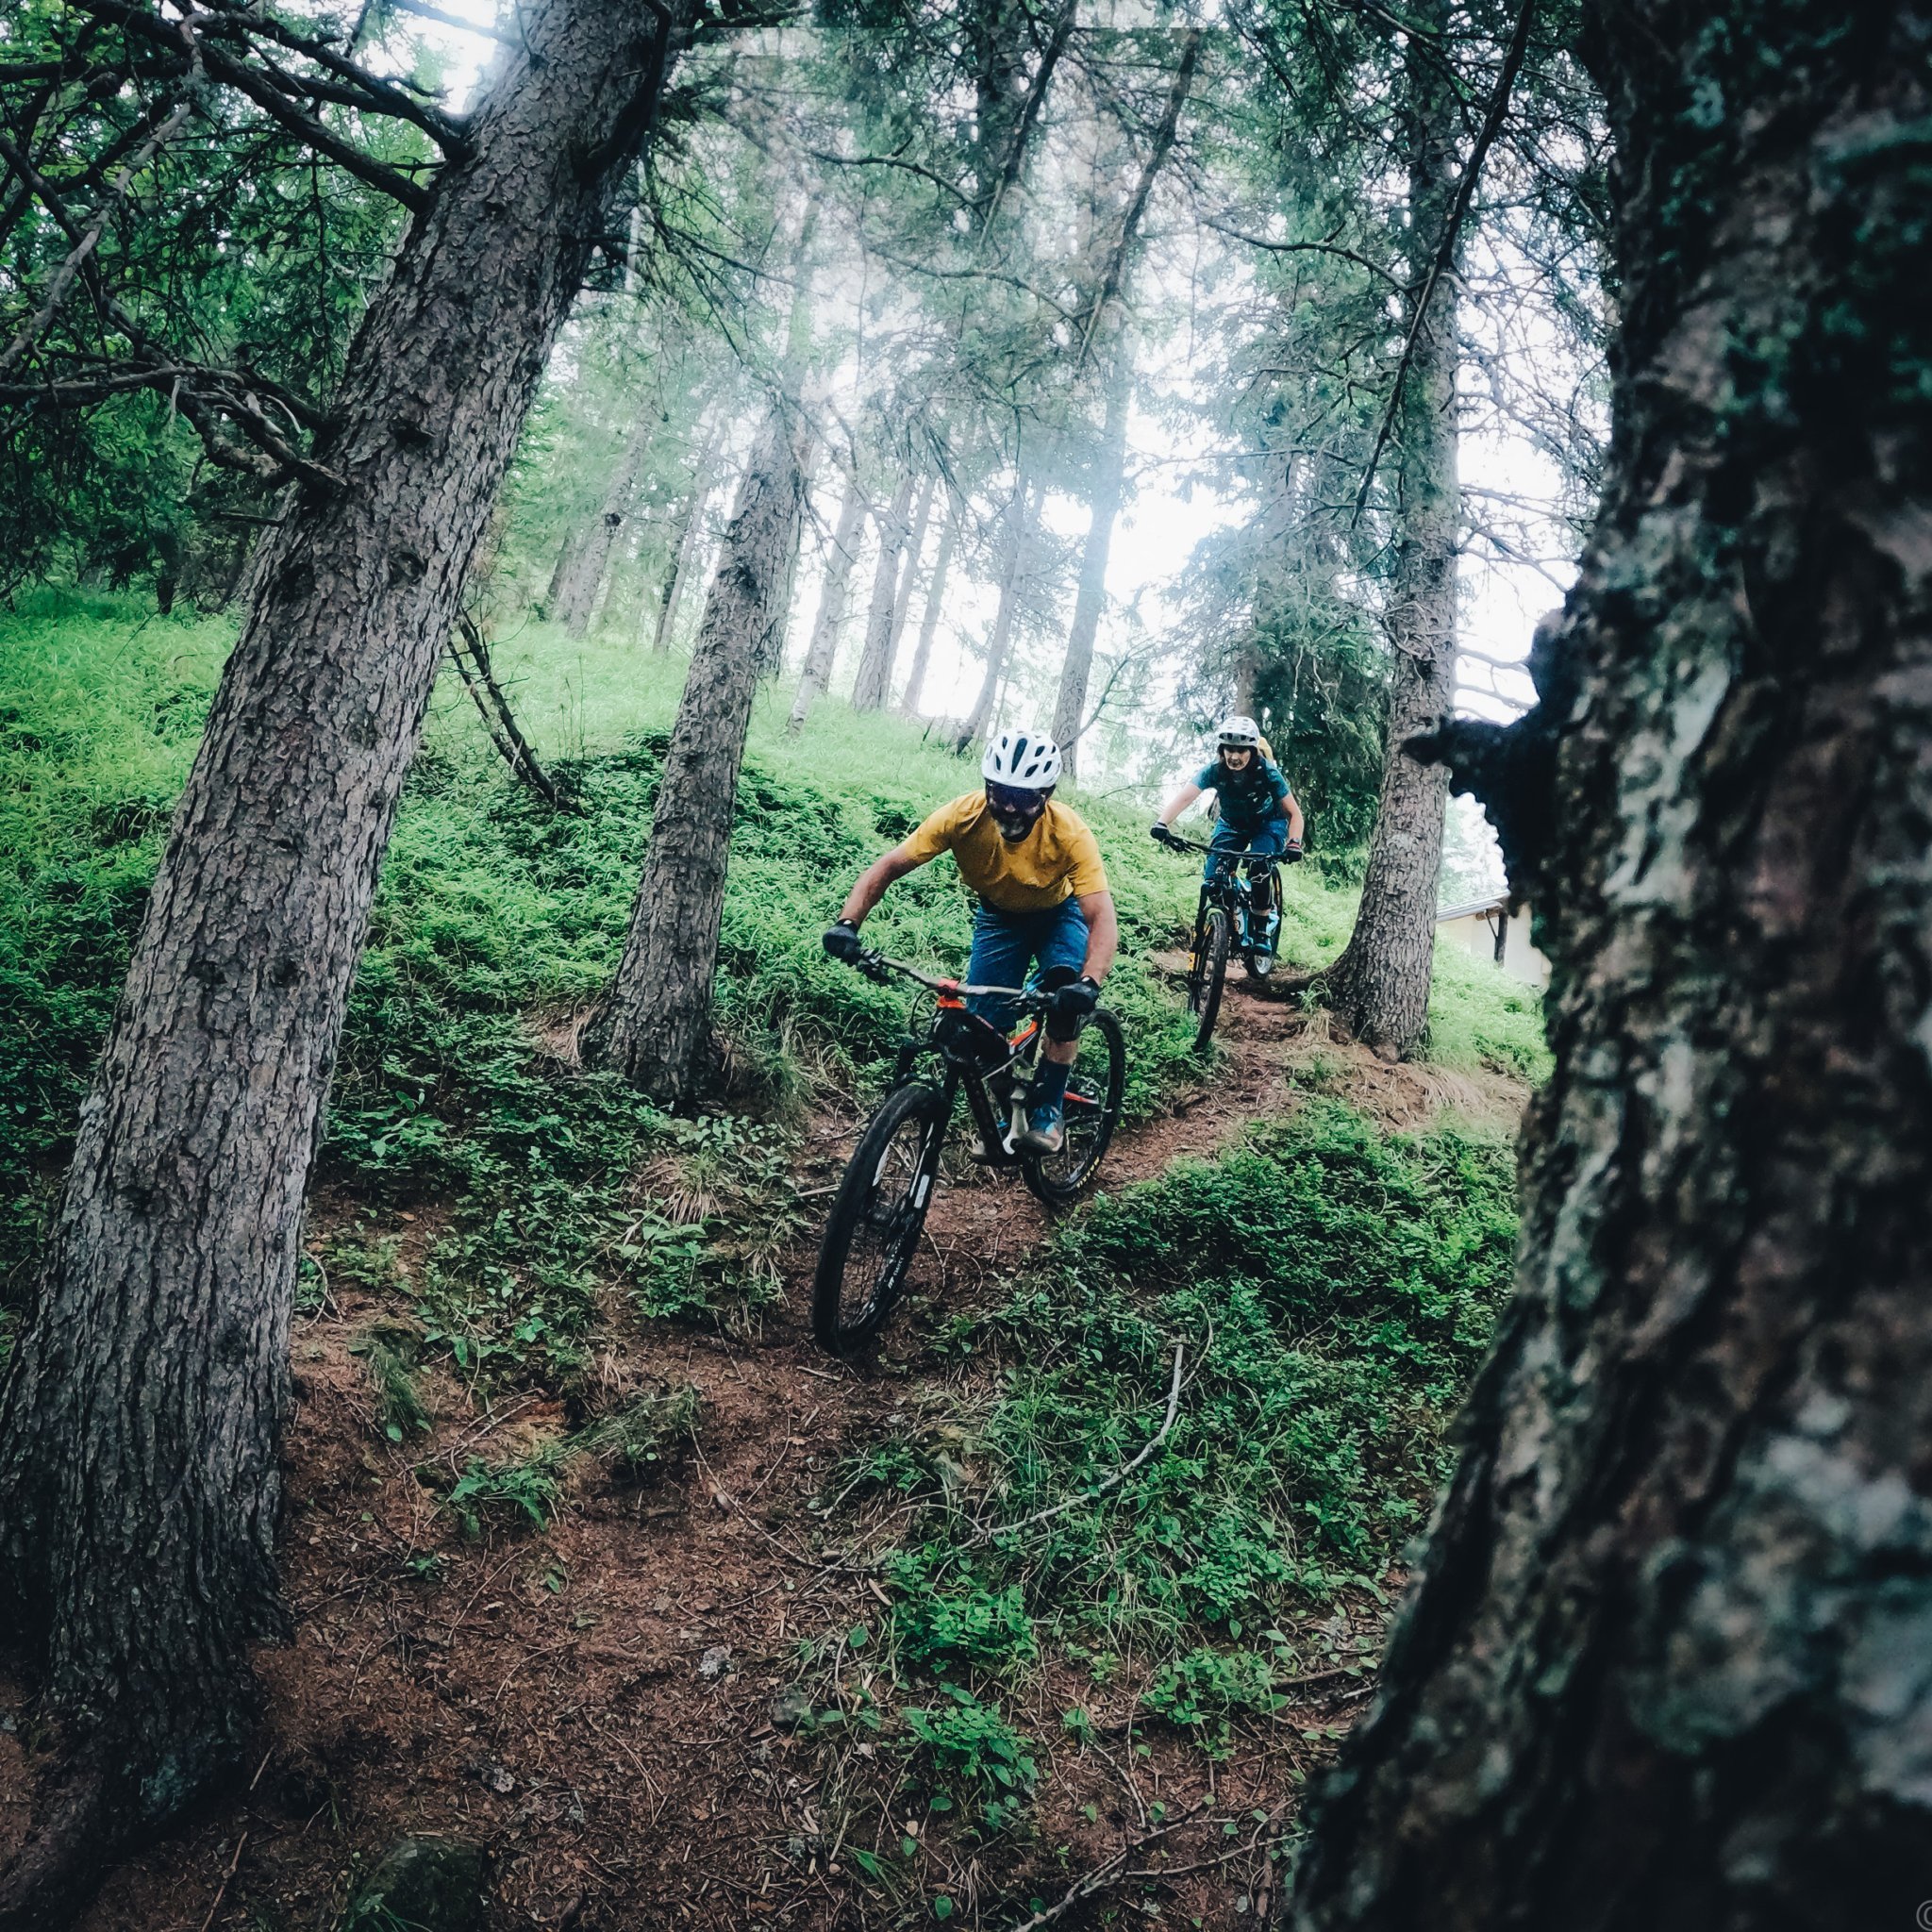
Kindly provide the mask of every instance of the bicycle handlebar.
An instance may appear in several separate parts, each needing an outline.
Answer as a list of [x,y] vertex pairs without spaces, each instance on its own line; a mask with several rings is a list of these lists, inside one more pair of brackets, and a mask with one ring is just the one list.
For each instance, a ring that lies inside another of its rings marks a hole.
[[1052,995],[1039,989],[1013,988],[968,983],[947,977],[930,974],[918,968],[867,948],[854,963],[856,969],[881,979],[889,971],[911,979],[932,991],[962,996],[995,996],[1016,1000],[1027,1006],[1044,1006]]
[[1280,865],[1286,860],[1286,853],[1273,853],[1218,847],[1185,839],[1170,832],[1160,843],[1173,850],[1191,852],[1229,858],[1235,861],[1254,861]]

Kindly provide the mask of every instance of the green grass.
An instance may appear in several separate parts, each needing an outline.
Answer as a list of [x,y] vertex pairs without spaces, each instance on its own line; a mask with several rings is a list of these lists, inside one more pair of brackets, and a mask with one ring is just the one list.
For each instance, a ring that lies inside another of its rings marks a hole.
[[[732,1053],[725,1115],[674,1123],[614,1080],[568,1071],[541,1051],[532,1022],[561,1022],[595,997],[612,971],[634,890],[684,661],[533,628],[498,645],[501,673],[541,756],[583,798],[585,817],[558,816],[509,782],[454,678],[440,687],[383,872],[336,1075],[320,1178],[377,1219],[408,1201],[435,1197],[452,1209],[449,1230],[406,1284],[430,1337],[468,1374],[529,1364],[555,1377],[578,1365],[601,1289],[616,1285],[643,1314],[754,1325],[774,1285],[774,1254],[795,1227],[770,1214],[802,1104],[829,1086],[871,1091],[888,1067],[908,1001],[828,961],[818,940],[858,868],[974,774],[907,724],[823,703],[800,739],[784,735],[789,686],[761,696],[743,775],[723,931],[716,1010]],[[158,619],[131,600],[38,593],[0,623],[0,1014],[12,1050],[0,1062],[0,1311],[19,1306],[71,1140],[74,1119],[232,628],[225,620]],[[1184,1015],[1145,958],[1186,928],[1195,874],[1147,840],[1141,805],[1074,796],[1101,835],[1121,912],[1124,951],[1108,995],[1130,1027],[1130,1114],[1195,1076]],[[1536,1071],[1541,1052],[1535,999],[1458,960],[1439,972],[1434,1033],[1448,1063]],[[970,902],[943,862],[896,886],[868,930],[895,953],[944,967],[964,964]],[[1350,901],[1306,867],[1289,875],[1286,950],[1307,964],[1331,956],[1346,931]],[[717,1185],[669,1191],[686,1206],[671,1214],[635,1177],[652,1164],[717,1169]]]
[[[1374,1584],[1418,1524],[1445,1468],[1444,1428],[1486,1344],[1514,1253],[1513,1158],[1507,1142],[1445,1127],[1421,1138],[1388,1135],[1338,1102],[1314,1101],[1214,1161],[1181,1163],[1159,1179],[1101,1200],[1059,1233],[1041,1265],[1004,1310],[958,1330],[956,1347],[991,1352],[1006,1365],[997,1396],[972,1424],[1000,1505],[986,1533],[964,1554],[951,1529],[901,1549],[899,1631],[908,1657],[924,1666],[1002,1671],[1024,1665],[1048,1638],[1120,1657],[1175,1658],[1208,1636],[1239,1641],[1351,1585]],[[1188,1365],[1185,1396],[1162,1451],[1092,1507],[1076,1507],[1008,1537],[998,1531],[1095,1490],[1143,1445],[1161,1421],[1175,1346]],[[942,1492],[932,1500],[936,1529],[955,1507]]]
[[[1191,1740],[1212,1756],[1278,1745],[1299,1676],[1342,1685],[1374,1668],[1394,1574],[1449,1466],[1448,1428],[1508,1288],[1514,1249],[1513,1156],[1507,1140],[1442,1125],[1424,1135],[1391,1135],[1337,1101],[1314,1100],[1223,1154],[1103,1199],[1063,1226],[995,1312],[959,1321],[941,1345],[974,1371],[891,1435],[855,1448],[829,1476],[817,1517],[830,1547],[872,1548],[892,1600],[862,1694],[822,1655],[807,1659],[817,1723],[836,1712],[881,1740],[889,1787],[851,1802],[903,1816],[926,1811],[962,1844],[1028,1828],[1041,1756],[1029,1741],[1058,1728],[1074,1748],[1144,1752],[1150,1731]],[[1161,1440],[1177,1346],[1185,1373],[1171,1431]],[[1065,1709],[1071,1673],[1090,1679],[1092,1690]],[[1327,1722],[1297,1744],[1333,1740]]]

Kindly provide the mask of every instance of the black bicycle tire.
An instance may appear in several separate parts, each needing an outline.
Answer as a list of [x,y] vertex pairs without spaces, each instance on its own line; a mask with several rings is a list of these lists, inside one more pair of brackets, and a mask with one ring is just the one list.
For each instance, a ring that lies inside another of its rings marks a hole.
[[1230,936],[1230,922],[1225,909],[1218,906],[1210,908],[1204,924],[1202,971],[1204,978],[1192,1051],[1204,1053],[1211,1039],[1223,997]]
[[1108,1050],[1108,1090],[1095,1146],[1074,1178],[1058,1182],[1043,1172],[1039,1158],[1027,1158],[1022,1162],[1023,1176],[1030,1190],[1048,1207],[1063,1207],[1079,1198],[1108,1152],[1122,1113],[1125,1069],[1125,1033],[1115,1014],[1102,1008],[1089,1017],[1088,1031],[1098,1031],[1107,1041]]
[[937,1121],[943,1097],[928,1083],[914,1081],[891,1091],[868,1123],[846,1166],[823,1235],[813,1283],[812,1327],[815,1339],[828,1353],[842,1357],[862,1348],[875,1338],[902,1291],[930,1203],[943,1131],[925,1143],[919,1166],[926,1172],[925,1191],[891,1261],[897,1272],[882,1290],[876,1281],[858,1322],[843,1321],[845,1272],[855,1233],[885,1150],[909,1119],[923,1113]]

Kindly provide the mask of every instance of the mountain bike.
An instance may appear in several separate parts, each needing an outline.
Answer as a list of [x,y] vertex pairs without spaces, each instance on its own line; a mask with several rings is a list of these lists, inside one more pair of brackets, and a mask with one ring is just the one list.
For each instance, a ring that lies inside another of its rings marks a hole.
[[[1192,937],[1187,985],[1189,1008],[1198,1020],[1193,1050],[1206,1051],[1218,1018],[1230,948],[1240,951],[1248,976],[1262,979],[1272,974],[1281,902],[1280,854],[1215,852],[1213,854],[1235,860],[1202,885]],[[1209,855],[1214,848],[1170,833],[1162,842],[1169,850]],[[1264,877],[1268,888],[1267,909],[1257,908],[1254,897],[1256,883]]]
[[[930,1024],[904,1037],[889,1091],[860,1136],[837,1193],[822,1241],[813,1287],[812,1331],[822,1346],[840,1356],[860,1349],[875,1337],[902,1291],[923,1229],[958,1097],[963,1092],[978,1143],[970,1158],[988,1167],[1018,1167],[1030,1190],[1050,1207],[1066,1206],[1086,1187],[1108,1147],[1120,1117],[1125,1069],[1124,1040],[1118,1018],[1102,1007],[1088,1018],[1066,1089],[1063,1146],[1051,1155],[1014,1146],[1025,1121],[1025,1096],[1044,1038],[1043,1020],[1055,988],[1042,984],[1018,989],[974,985],[930,974],[877,953],[863,952],[855,965],[881,983],[896,974],[930,991],[937,998]],[[967,1010],[966,999],[977,995],[1003,997],[1018,1008],[1019,1024],[1010,1035]]]

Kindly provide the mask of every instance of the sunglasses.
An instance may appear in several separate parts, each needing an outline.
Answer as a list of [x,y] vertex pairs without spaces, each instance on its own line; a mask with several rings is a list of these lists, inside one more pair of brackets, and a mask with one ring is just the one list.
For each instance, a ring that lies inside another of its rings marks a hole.
[[985,788],[990,808],[996,815],[1004,817],[1032,819],[1043,812],[1046,801],[1040,791],[989,782]]

